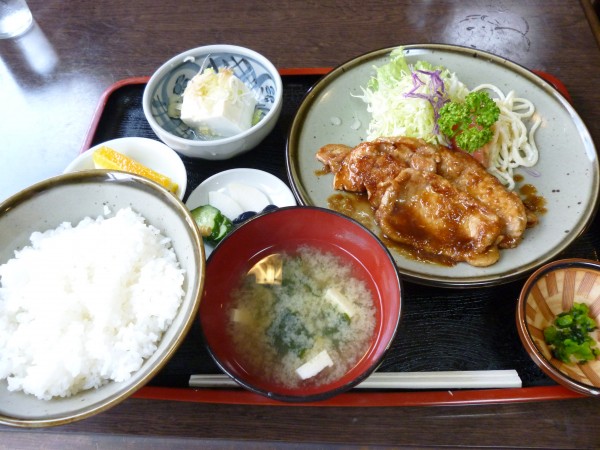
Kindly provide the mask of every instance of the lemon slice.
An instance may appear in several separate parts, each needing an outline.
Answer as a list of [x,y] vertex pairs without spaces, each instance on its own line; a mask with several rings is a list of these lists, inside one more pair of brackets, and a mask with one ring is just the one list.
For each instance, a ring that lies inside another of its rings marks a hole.
[[121,170],[148,178],[160,184],[173,193],[177,191],[178,187],[177,183],[173,182],[170,178],[153,170],[133,159],[107,146],[103,146],[98,149],[92,155],[95,167],[99,169],[104,169]]

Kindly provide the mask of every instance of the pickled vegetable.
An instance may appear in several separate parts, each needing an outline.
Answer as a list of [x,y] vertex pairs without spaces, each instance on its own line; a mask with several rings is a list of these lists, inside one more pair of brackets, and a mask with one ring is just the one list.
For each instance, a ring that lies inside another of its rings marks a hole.
[[177,193],[178,184],[166,176],[155,171],[135,160],[113,149],[103,145],[92,154],[93,161],[96,168],[103,169],[120,170],[139,175],[152,180],[160,184],[173,193]]
[[233,228],[233,224],[226,216],[222,214],[220,210],[210,205],[203,205],[190,211],[200,231],[200,234],[210,243],[215,244],[221,241]]

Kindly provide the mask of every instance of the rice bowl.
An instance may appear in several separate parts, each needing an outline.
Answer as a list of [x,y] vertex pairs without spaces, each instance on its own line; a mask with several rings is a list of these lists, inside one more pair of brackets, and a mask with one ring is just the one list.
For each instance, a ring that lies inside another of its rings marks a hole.
[[[56,396],[46,401],[20,391],[10,391],[6,380],[0,380],[0,423],[9,425],[25,427],[40,427],[60,425],[83,419],[103,411],[121,402],[149,381],[166,363],[184,339],[195,317],[204,283],[205,257],[199,233],[185,205],[178,199],[148,179],[116,171],[93,170],[61,175],[31,186],[0,204],[0,227],[4,230],[0,237],[0,265],[14,258],[14,251],[30,245],[30,236],[35,231],[55,229],[64,222],[78,223],[85,217],[95,217],[106,214],[107,209],[113,212],[129,207],[144,217],[149,225],[161,231],[162,235],[171,239],[169,245],[177,257],[181,270],[185,272],[181,286],[183,297],[170,325],[166,326],[162,335],[155,343],[156,349],[148,351],[149,356],[145,359],[138,370],[132,371],[130,377],[121,381],[109,380],[96,388],[85,389],[68,397]],[[150,308],[147,295],[143,294],[145,308]],[[47,310],[53,314],[54,305],[48,305]],[[56,349],[55,353],[64,353],[67,349]],[[126,327],[116,326],[120,331]],[[149,333],[142,329],[140,333]]]

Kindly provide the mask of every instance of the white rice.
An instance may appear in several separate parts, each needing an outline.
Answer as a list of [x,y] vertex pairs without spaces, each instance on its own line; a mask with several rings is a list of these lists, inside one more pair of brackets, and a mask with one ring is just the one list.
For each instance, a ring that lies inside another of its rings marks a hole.
[[30,238],[31,245],[15,252],[15,257],[0,266],[0,380],[6,379],[10,391],[20,390],[46,400],[56,396],[68,397],[82,390],[98,387],[110,381],[124,381],[142,366],[144,360],[154,353],[163,333],[175,317],[182,301],[184,274],[167,237],[154,227],[146,224],[143,217],[127,207],[110,217],[85,218],[75,226],[65,222],[53,230],[33,233]]

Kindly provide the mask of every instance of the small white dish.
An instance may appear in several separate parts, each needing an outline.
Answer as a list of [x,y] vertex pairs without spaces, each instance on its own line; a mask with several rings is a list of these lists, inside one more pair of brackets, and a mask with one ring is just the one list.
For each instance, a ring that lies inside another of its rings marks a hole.
[[107,141],[94,146],[82,153],[65,168],[64,173],[68,173],[95,169],[94,163],[92,157],[94,151],[102,146],[107,146],[123,154],[132,158],[155,171],[170,178],[179,185],[176,194],[181,199],[183,199],[187,186],[187,173],[183,162],[178,154],[168,146],[163,143],[153,139],[138,137],[125,137]]
[[[297,204],[296,200],[293,194],[286,184],[277,177],[267,172],[255,169],[245,168],[237,168],[218,173],[208,178],[192,191],[186,202],[186,206],[191,210],[208,203],[209,192],[214,191],[225,191],[230,183],[242,183],[254,187],[258,189],[268,196],[271,204],[278,207],[293,206]],[[207,258],[214,248],[211,244],[204,242],[204,247]]]

